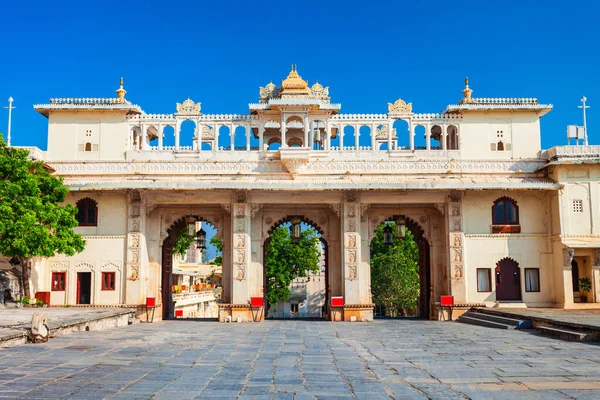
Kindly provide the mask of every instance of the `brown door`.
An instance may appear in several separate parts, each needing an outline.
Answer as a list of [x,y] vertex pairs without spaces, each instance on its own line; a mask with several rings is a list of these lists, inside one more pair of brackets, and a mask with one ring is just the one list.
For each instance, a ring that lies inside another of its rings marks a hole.
[[170,237],[168,237],[163,241],[162,254],[162,275],[161,279],[162,293],[161,292],[162,300],[162,319],[168,319],[174,317],[171,315],[172,293],[172,246],[170,242]]
[[579,292],[579,270],[577,261],[573,260],[571,263],[572,269],[572,280],[573,292],[575,293]]
[[520,269],[515,261],[510,259],[504,259],[498,262],[495,270],[496,280],[496,299],[499,301],[521,301],[520,274]]

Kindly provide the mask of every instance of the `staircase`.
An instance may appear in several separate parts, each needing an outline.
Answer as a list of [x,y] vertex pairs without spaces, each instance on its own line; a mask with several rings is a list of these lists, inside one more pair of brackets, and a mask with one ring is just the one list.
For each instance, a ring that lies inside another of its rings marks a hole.
[[523,320],[488,314],[472,311],[468,311],[460,316],[457,321],[463,323],[499,329],[508,329],[512,330],[517,329],[532,329],[533,327],[532,322],[528,320]]

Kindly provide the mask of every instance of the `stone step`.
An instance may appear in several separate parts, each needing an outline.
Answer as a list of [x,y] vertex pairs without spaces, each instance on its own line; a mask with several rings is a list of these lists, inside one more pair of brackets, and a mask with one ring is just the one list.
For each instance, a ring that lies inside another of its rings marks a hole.
[[464,314],[459,317],[457,321],[463,323],[499,329],[508,329],[512,330],[516,328],[514,325],[510,325],[478,318],[471,316],[465,316]]
[[539,326],[535,329],[537,329],[539,333],[543,335],[552,337],[563,340],[576,341],[580,342],[587,341],[597,341],[600,339],[598,334],[576,331],[563,328]]
[[533,326],[531,321],[512,318],[491,314],[481,312],[477,312],[467,311],[464,315],[475,318],[482,319],[503,324],[515,326],[515,329],[531,329]]

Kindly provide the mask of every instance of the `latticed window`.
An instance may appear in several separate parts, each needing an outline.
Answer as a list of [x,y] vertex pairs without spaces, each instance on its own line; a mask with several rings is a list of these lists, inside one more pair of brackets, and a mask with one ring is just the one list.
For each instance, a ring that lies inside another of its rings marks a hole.
[[573,200],[573,212],[578,213],[583,213],[583,200],[577,199],[575,200]]
[[102,290],[115,290],[115,272],[102,272]]
[[53,272],[52,275],[51,290],[54,291],[65,291],[66,283],[66,272]]
[[76,207],[78,208],[77,219],[79,226],[97,226],[97,222],[98,212],[97,203],[93,200],[89,198],[85,198],[80,200],[76,203]]

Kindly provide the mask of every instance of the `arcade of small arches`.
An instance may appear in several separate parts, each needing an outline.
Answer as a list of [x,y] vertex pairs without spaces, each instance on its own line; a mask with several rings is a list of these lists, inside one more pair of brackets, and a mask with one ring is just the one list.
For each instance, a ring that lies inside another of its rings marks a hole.
[[[459,125],[448,122],[431,123],[415,122],[412,118],[390,119],[364,117],[365,121],[355,123],[339,122],[333,116],[330,120],[314,119],[308,116],[293,115],[282,121],[270,120],[262,121],[253,117],[231,116],[220,121],[215,118],[208,120],[203,118],[173,117],[173,121],[150,122],[146,124],[133,124],[130,129],[130,150],[138,151],[216,152],[221,151],[273,151],[283,147],[307,147],[313,150],[338,151],[419,150],[460,150]],[[170,144],[165,144],[170,139]]]

